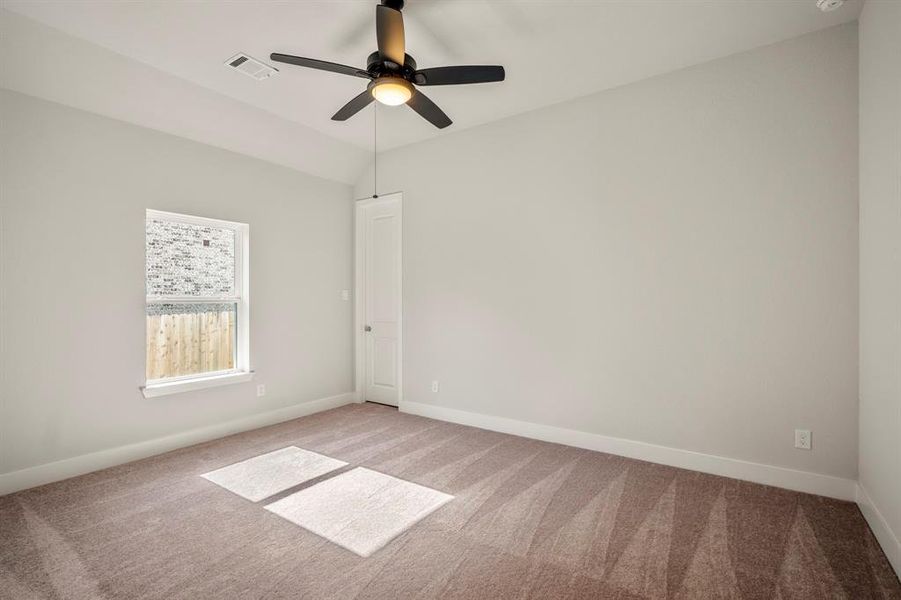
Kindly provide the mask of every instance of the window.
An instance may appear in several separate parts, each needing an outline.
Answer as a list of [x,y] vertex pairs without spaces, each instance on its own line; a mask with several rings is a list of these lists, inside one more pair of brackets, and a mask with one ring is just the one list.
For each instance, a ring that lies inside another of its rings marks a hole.
[[248,225],[178,214],[148,210],[146,214],[145,250],[146,319],[146,397],[249,379],[248,340]]

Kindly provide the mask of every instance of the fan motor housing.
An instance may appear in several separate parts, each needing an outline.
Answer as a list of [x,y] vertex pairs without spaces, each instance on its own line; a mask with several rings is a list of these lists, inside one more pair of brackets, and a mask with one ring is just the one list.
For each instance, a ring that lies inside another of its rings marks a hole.
[[409,54],[405,54],[404,65],[398,65],[392,61],[384,60],[377,50],[368,56],[367,61],[367,71],[371,74],[378,76],[382,74],[387,74],[398,75],[410,80],[417,68],[416,61]]

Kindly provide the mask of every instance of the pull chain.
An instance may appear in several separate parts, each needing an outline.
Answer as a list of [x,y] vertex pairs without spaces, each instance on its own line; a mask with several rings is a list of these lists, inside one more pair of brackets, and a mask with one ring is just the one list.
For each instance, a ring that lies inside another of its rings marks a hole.
[[377,191],[377,107],[378,103],[376,101],[373,105],[373,122],[374,126],[373,145],[374,160],[373,169],[373,198],[378,198]]

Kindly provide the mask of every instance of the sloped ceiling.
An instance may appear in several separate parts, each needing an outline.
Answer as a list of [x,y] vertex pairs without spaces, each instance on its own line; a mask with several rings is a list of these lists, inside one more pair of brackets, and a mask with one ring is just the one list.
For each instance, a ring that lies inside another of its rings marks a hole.
[[5,88],[265,160],[328,179],[352,185],[371,160],[372,153],[260,108],[234,99],[15,14],[0,10],[0,86]]
[[[7,0],[3,17],[2,85],[299,168],[334,179],[350,181],[371,152],[374,105],[346,123],[331,122],[330,116],[366,84],[360,79],[280,65],[278,76],[259,82],[224,67],[223,62],[240,50],[263,60],[274,50],[361,66],[374,47],[374,1],[315,2],[208,2]],[[378,107],[380,150],[409,144],[857,19],[862,0],[850,0],[837,12],[821,13],[813,0],[665,0],[531,1],[409,0],[405,9],[408,51],[422,67],[449,64],[503,64],[508,71],[505,83],[427,89],[428,93],[456,122],[444,131],[435,130],[406,107]]]

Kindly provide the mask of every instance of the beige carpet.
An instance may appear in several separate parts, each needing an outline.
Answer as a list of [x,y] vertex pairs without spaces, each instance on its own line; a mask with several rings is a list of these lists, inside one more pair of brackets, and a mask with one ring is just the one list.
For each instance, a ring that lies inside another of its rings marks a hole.
[[[0,498],[0,598],[118,599],[395,598],[746,598],[750,599],[833,598],[901,598],[901,587],[854,504],[430,420],[371,405],[353,405]],[[261,508],[299,491],[293,488],[254,504],[198,476],[205,472],[292,445],[451,494],[455,498],[366,559]]]

